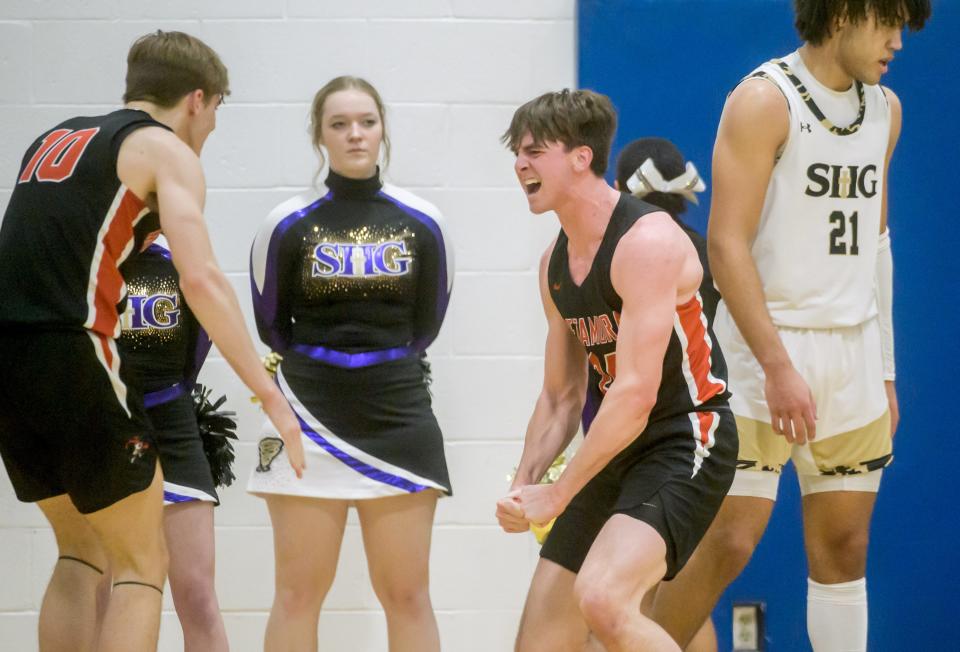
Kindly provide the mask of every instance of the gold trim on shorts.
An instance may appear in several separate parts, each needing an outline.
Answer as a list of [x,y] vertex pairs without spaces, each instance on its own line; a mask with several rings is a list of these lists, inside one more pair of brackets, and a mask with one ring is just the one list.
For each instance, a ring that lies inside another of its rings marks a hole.
[[803,446],[789,443],[784,437],[773,432],[772,426],[768,423],[736,415],[739,437],[738,470],[780,473],[788,460],[793,459],[797,472],[804,475],[854,475],[883,469],[893,461],[892,442],[890,435],[890,415],[887,410],[881,417],[859,428],[821,440],[815,440]]

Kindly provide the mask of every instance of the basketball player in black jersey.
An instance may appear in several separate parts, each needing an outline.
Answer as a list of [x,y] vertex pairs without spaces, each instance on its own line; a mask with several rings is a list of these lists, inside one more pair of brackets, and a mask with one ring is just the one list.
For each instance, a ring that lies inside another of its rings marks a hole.
[[[704,308],[712,324],[720,298],[719,292],[715,288],[707,257],[707,244],[705,238],[685,223],[682,216],[688,208],[688,202],[698,203],[697,194],[707,189],[694,164],[686,159],[676,146],[669,140],[657,137],[644,137],[628,143],[621,151],[616,161],[614,188],[630,194],[669,213],[690,238],[697,250],[699,259],[704,271],[704,278],[701,284],[701,295],[704,300]],[[691,641],[684,648],[684,652],[717,652],[718,646],[712,619],[707,618],[704,624]],[[644,613],[652,614],[656,590],[648,593],[644,601]]]
[[[701,292],[703,272],[694,243],[667,213],[610,187],[603,178],[616,118],[608,98],[592,92],[567,90],[538,97],[518,109],[504,139],[517,156],[515,170],[533,213],[556,211],[563,229],[540,261],[540,288],[548,323],[544,385],[528,426],[523,453],[511,492],[497,504],[497,516],[506,532],[516,532],[557,519],[544,546],[531,585],[517,640],[517,650],[582,650],[601,645],[608,650],[680,650],[666,632],[640,612],[641,599],[659,580],[672,578],[685,563],[714,516],[732,479],[737,446],[736,428],[728,406],[723,355],[713,345],[712,323]],[[534,484],[574,436],[583,411],[585,439],[556,484]]]
[[[126,292],[118,267],[134,248],[136,227],[150,209],[158,211],[180,278],[182,291],[206,331],[244,382],[256,393],[287,444],[291,462],[299,474],[302,467],[299,426],[287,403],[264,370],[245,329],[236,296],[215,262],[203,218],[205,183],[198,155],[214,125],[217,107],[228,90],[227,71],[214,51],[196,38],[177,32],[157,32],[136,40],[129,53],[124,109],[102,116],[72,118],[43,133],[27,150],[0,231],[0,356],[7,370],[0,378],[0,452],[19,500],[37,503],[53,527],[60,554],[40,610],[40,647],[44,650],[146,650],[156,648],[166,556],[162,533],[162,477],[156,459],[156,446],[145,418],[142,391],[129,375],[114,341],[120,332],[119,313]],[[113,572],[113,586],[100,633],[95,632],[95,588],[108,562]]]

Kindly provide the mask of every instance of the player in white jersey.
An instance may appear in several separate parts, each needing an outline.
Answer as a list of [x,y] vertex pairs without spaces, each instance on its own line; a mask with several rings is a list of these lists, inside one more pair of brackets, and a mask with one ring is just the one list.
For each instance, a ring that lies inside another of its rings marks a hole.
[[716,334],[728,360],[733,408],[741,434],[737,476],[722,509],[682,574],[658,589],[653,616],[683,646],[693,636],[726,586],[742,571],[766,528],[775,500],[782,466],[793,459],[803,495],[804,536],[809,564],[807,626],[814,652],[867,649],[866,557],[870,520],[883,469],[892,459],[892,439],[898,418],[894,378],[891,317],[892,269],[886,211],[887,168],[901,128],[901,107],[896,95],[877,84],[901,46],[902,27],[921,28],[931,12],[929,0],[795,0],[796,25],[805,43],[797,52],[761,65],[729,94],[714,149],[714,187],[708,235],[710,263],[727,306],[718,311]]

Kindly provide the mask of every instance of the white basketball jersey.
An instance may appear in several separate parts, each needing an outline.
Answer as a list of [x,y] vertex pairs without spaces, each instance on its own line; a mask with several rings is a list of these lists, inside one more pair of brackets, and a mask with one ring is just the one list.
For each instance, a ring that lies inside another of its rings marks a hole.
[[750,77],[763,77],[778,86],[788,101],[790,116],[789,134],[771,176],[752,253],[759,272],[769,312],[775,325],[798,328],[838,328],[859,324],[877,315],[874,282],[886,158],[890,132],[890,110],[882,88],[857,82],[846,92],[835,92],[819,83],[804,65],[798,51],[782,59],[769,61],[755,70]]

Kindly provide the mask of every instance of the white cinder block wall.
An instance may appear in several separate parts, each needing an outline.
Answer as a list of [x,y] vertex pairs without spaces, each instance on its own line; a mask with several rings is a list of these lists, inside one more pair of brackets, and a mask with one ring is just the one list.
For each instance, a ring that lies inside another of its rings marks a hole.
[[[434,534],[431,586],[445,651],[484,652],[510,649],[537,550],[533,537],[502,534],[493,517],[494,506],[519,455],[523,431],[541,380],[544,325],[536,291],[535,261],[557,227],[553,216],[531,216],[512,173],[512,156],[497,142],[516,106],[541,92],[573,85],[575,75],[574,0],[61,0],[1,0],[0,11],[0,210],[6,207],[24,149],[40,131],[71,115],[102,113],[120,104],[127,48],[136,36],[158,28],[183,30],[198,35],[218,51],[229,68],[233,93],[218,114],[218,126],[202,157],[209,187],[207,216],[219,260],[239,294],[251,329],[247,258],[254,230],[272,206],[310,183],[316,167],[306,131],[309,100],[323,82],[344,73],[368,78],[384,95],[395,151],[388,178],[437,204],[449,221],[458,257],[453,301],[442,332],[433,349],[435,407],[444,432],[455,497],[441,501]],[[239,483],[222,493],[223,504],[217,511],[217,587],[234,651],[259,650],[273,592],[271,531],[264,504],[241,489],[254,461],[254,443],[261,421],[245,390],[215,353],[201,379],[227,395],[240,417]],[[0,471],[0,649],[35,650],[37,615],[43,589],[56,557],[53,537],[36,507],[17,503],[5,473]],[[322,650],[386,651],[385,625],[368,580],[356,519],[351,515],[336,581],[321,620]],[[160,650],[183,649],[179,628],[167,595]]]

